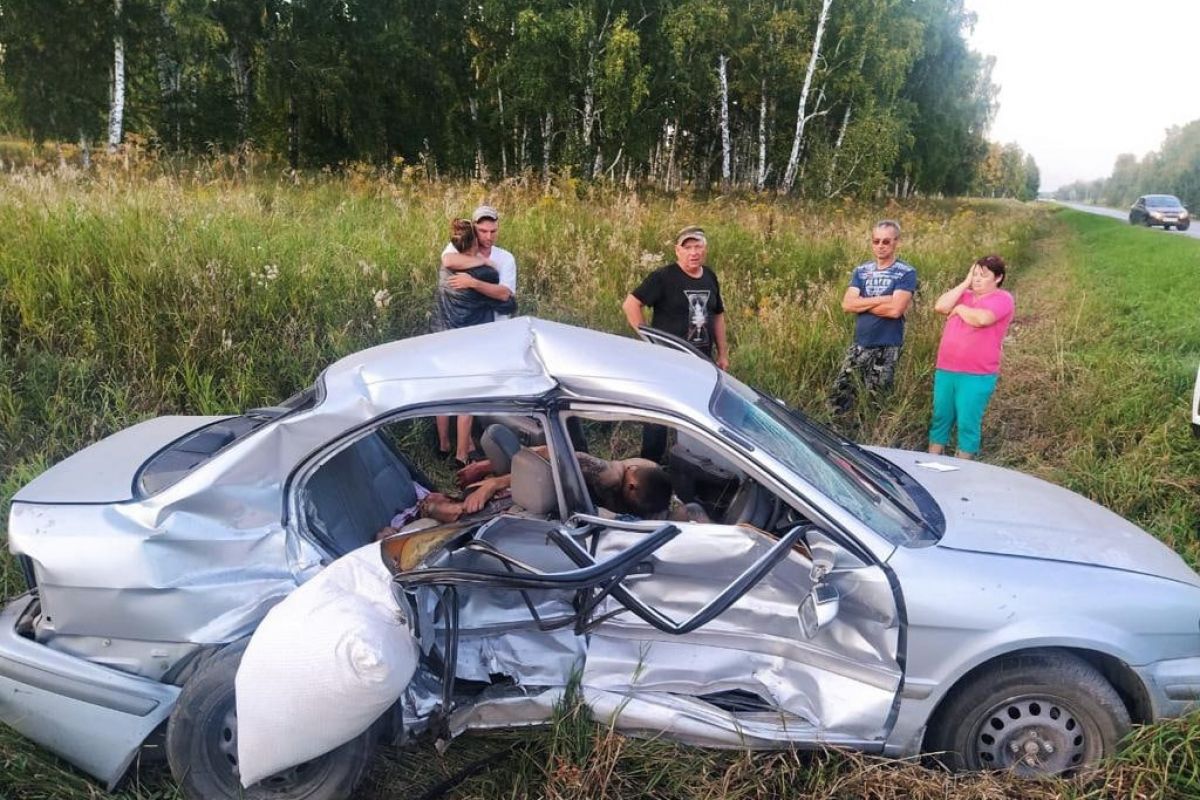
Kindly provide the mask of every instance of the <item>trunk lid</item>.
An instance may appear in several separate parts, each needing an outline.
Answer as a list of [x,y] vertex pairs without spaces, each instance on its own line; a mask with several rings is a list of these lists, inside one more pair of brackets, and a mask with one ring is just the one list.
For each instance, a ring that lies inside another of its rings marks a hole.
[[13,502],[36,503],[107,503],[127,501],[135,497],[134,480],[139,468],[149,459],[172,443],[198,429],[227,418],[216,416],[166,416],[148,420],[118,432],[97,442],[52,466],[16,493]]

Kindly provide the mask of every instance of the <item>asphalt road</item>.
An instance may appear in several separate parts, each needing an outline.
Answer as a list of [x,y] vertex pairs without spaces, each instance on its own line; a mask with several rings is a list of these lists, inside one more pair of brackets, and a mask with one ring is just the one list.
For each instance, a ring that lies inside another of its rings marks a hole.
[[[1080,211],[1119,219],[1128,223],[1128,212],[1109,208],[1062,201],[1052,201],[1062,205]],[[1154,230],[1170,235],[1184,236],[1200,239],[1200,222],[1190,226],[1188,231],[1179,231],[1175,229],[1164,231],[1160,228],[1155,228]]]

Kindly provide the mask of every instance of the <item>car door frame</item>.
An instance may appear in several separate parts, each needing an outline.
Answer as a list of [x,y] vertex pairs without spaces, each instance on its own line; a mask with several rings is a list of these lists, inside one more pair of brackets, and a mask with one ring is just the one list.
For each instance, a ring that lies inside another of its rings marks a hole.
[[[898,627],[894,659],[900,674],[889,713],[881,725],[883,737],[869,745],[860,741],[854,746],[869,748],[875,745],[882,749],[897,720],[906,679],[907,612],[900,583],[886,560],[897,546],[872,533],[874,547],[865,545],[843,522],[829,515],[821,505],[810,500],[797,488],[791,486],[751,456],[755,449],[742,441],[714,419],[714,431],[691,420],[669,412],[614,401],[562,396],[554,399],[549,406],[549,433],[567,445],[554,451],[561,454],[573,453],[566,432],[565,417],[574,412],[624,415],[685,430],[719,452],[752,479],[800,512],[823,533],[865,564],[879,569],[890,585]],[[587,492],[577,463],[568,464],[560,461],[556,469],[564,485],[570,483],[581,489],[592,513],[596,510]],[[804,487],[826,502],[833,503],[805,483]],[[856,523],[861,530],[866,527],[844,511],[844,516]]]

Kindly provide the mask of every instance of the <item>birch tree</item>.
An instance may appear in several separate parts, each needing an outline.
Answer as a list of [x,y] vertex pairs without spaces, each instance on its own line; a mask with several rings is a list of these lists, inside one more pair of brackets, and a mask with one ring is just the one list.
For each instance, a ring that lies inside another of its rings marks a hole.
[[813,77],[820,54],[822,40],[832,0],[823,0],[819,14],[812,49],[801,90],[794,136],[791,151],[780,187],[781,193],[790,193],[795,181],[799,165],[801,144],[803,140],[805,127],[810,118],[807,109],[808,96],[812,85]]
[[122,0],[114,0],[113,63],[112,67],[110,100],[108,122],[107,148],[110,153],[116,152],[122,143],[126,79],[124,37],[123,38]]

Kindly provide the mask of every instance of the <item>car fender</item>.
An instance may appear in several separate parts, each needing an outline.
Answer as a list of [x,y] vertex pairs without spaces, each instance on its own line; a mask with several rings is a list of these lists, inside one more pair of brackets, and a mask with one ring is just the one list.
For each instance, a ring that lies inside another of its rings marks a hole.
[[[1032,650],[1056,648],[1102,654],[1118,661],[1141,683],[1142,678],[1134,668],[1141,659],[1134,655],[1141,649],[1125,630],[1090,617],[1079,615],[1049,615],[1032,618],[979,634],[960,644],[962,657],[952,663],[946,663],[946,671],[919,676],[911,674],[906,675],[896,723],[885,746],[885,753],[892,755],[913,755],[920,752],[925,730],[940,704],[961,681],[975,670],[1008,655]],[[910,631],[910,647],[916,649],[928,645],[920,631]],[[1151,687],[1141,686],[1148,694]]]

